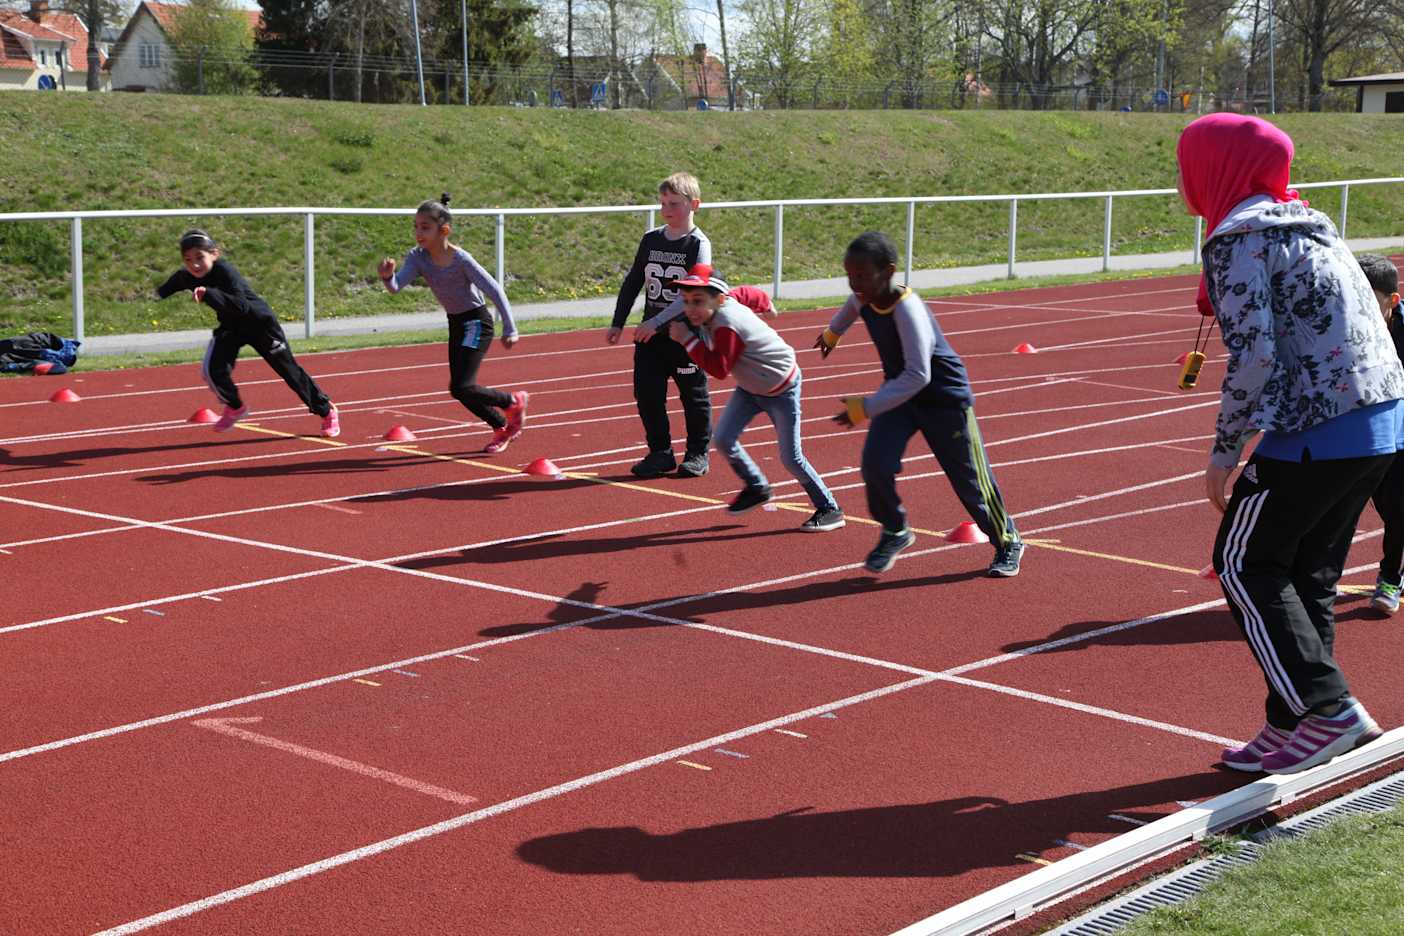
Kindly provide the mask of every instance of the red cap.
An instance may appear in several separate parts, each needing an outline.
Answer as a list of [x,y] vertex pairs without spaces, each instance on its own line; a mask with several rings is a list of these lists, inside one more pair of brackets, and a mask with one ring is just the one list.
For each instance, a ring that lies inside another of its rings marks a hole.
[[730,288],[714,271],[710,264],[700,263],[693,266],[689,271],[688,275],[673,282],[673,287],[705,287],[716,291],[722,294],[730,293]]

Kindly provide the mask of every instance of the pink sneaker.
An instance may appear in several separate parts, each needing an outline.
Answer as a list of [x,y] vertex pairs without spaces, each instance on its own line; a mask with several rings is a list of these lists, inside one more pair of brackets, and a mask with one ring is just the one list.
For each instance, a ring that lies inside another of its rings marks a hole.
[[1357,700],[1348,699],[1345,707],[1336,716],[1306,715],[1283,747],[1262,757],[1262,770],[1272,774],[1286,774],[1295,773],[1325,762],[1341,754],[1381,737],[1382,731]]
[[235,424],[247,416],[249,412],[247,405],[236,409],[226,406],[221,416],[212,428],[217,432],[225,432],[233,428]]
[[511,441],[520,434],[520,430],[513,432],[510,425],[494,430],[492,440],[485,446],[484,451],[490,454],[496,454],[506,450]]
[[340,428],[338,411],[333,407],[326,416],[322,418],[321,436],[331,438],[339,436],[341,430]]
[[1220,758],[1223,765],[1232,769],[1248,772],[1259,772],[1263,770],[1262,760],[1265,755],[1280,750],[1288,741],[1291,734],[1266,723],[1255,737],[1242,748],[1225,748]]
[[514,433],[513,438],[521,432],[524,426],[529,399],[529,394],[524,391],[518,391],[512,394],[513,403],[505,412],[507,423],[507,428]]

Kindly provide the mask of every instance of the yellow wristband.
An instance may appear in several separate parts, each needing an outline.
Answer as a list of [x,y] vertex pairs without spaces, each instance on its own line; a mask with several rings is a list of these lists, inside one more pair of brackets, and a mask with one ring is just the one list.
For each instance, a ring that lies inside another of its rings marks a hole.
[[825,345],[831,350],[836,347],[840,341],[842,336],[826,327],[821,337]]
[[863,397],[847,397],[843,399],[850,420],[855,426],[864,422],[867,418]]

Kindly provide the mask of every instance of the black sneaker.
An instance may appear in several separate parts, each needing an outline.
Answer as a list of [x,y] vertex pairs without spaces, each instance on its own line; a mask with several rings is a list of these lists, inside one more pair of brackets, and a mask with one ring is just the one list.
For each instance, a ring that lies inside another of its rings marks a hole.
[[631,472],[634,476],[647,479],[660,477],[676,468],[676,459],[670,449],[656,452],[652,452],[631,468]]
[[1021,557],[1024,550],[1024,543],[1019,540],[1015,540],[1001,548],[997,549],[995,557],[988,569],[988,576],[993,577],[1013,577],[1018,575],[1020,570]]
[[825,532],[841,528],[845,525],[845,516],[840,508],[836,507],[832,509],[819,509],[799,528],[805,532]]
[[893,533],[884,529],[877,544],[867,557],[864,564],[867,570],[874,573],[883,573],[891,568],[898,554],[915,542],[915,534],[905,527],[901,532]]
[[734,515],[745,513],[770,501],[772,496],[771,489],[767,487],[757,487],[749,486],[744,489],[733,499],[728,508],[728,512]]
[[695,454],[689,453],[684,458],[677,470],[678,477],[700,477],[708,473],[709,467],[709,460],[706,453]]

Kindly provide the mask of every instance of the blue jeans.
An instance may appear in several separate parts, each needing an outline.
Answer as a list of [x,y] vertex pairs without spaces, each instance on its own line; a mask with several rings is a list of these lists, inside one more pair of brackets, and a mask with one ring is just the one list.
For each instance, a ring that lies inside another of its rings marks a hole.
[[779,456],[783,465],[800,482],[816,509],[832,510],[838,507],[831,493],[803,455],[799,430],[801,418],[801,397],[800,382],[798,378],[791,388],[775,396],[760,396],[738,387],[722,413],[714,433],[714,444],[743,482],[750,487],[768,487],[768,480],[738,441],[743,430],[762,411],[769,416],[777,432]]

